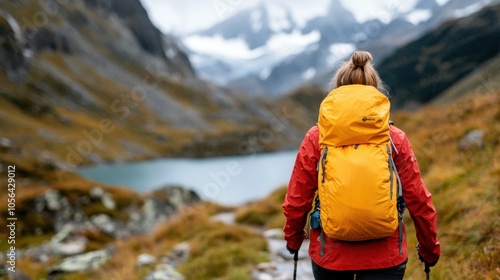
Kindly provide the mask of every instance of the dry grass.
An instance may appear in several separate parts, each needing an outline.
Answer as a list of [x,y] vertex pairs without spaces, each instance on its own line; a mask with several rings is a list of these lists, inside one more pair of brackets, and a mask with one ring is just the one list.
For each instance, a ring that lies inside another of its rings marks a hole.
[[274,191],[266,198],[262,200],[249,203],[249,204],[239,208],[236,212],[236,221],[243,224],[262,227],[266,229],[275,228],[282,228],[284,224],[285,219],[282,213],[282,205],[287,189],[286,187],[280,187]]
[[[433,279],[497,279],[500,274],[500,232],[499,228],[500,222],[499,192],[500,180],[499,164],[500,146],[500,92],[468,97],[452,105],[445,107],[427,108],[417,114],[399,113],[394,116],[397,125],[406,132],[413,146],[422,169],[424,180],[433,195],[433,200],[438,212],[439,237],[442,247],[442,256],[438,264],[431,273]],[[472,129],[480,129],[485,133],[483,146],[463,150],[458,149],[458,142]],[[423,268],[413,250],[407,270],[407,279],[424,279]],[[407,217],[407,228],[409,245],[413,246],[416,242],[414,229]]]

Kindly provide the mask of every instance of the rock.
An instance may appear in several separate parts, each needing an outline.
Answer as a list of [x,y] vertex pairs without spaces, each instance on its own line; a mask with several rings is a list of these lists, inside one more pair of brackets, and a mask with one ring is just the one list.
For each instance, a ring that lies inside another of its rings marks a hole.
[[263,232],[263,236],[268,239],[275,239],[284,240],[284,234],[282,229],[277,228],[275,229],[270,229]]
[[476,129],[471,131],[464,137],[459,141],[458,146],[458,150],[467,150],[475,147],[476,148],[481,148],[484,144],[484,134],[485,134],[483,130]]
[[0,137],[0,150],[1,152],[5,152],[9,151],[12,147],[12,140],[8,138],[4,137]]
[[156,263],[156,259],[154,256],[147,254],[140,254],[137,258],[136,265],[139,266],[146,266],[154,263],[155,261]]
[[57,254],[68,255],[74,255],[82,253],[85,249],[87,245],[88,241],[86,237],[76,235],[74,232],[74,227],[70,225],[65,225],[63,229],[53,236],[50,242],[50,247],[53,252]]
[[116,204],[114,200],[111,195],[106,193],[106,194],[102,196],[101,201],[105,208],[112,210],[114,210],[116,208]]
[[90,192],[90,196],[95,199],[100,199],[103,206],[107,208],[108,209],[113,210],[116,208],[116,204],[111,194],[107,193],[101,188],[97,186],[93,188],[92,188]]
[[194,191],[180,187],[166,187],[157,190],[147,196],[144,200],[142,208],[128,208],[129,216],[127,227],[130,232],[136,234],[142,234],[150,232],[159,223],[164,221],[169,217],[177,213],[177,211],[187,206],[195,203],[201,201],[200,197]]
[[167,258],[161,261],[164,263],[169,263],[173,265],[177,265],[185,261],[187,258],[189,254],[190,250],[190,246],[188,242],[183,242],[174,246],[174,248],[170,251],[166,257]]
[[88,241],[85,237],[80,236],[76,236],[73,238],[63,243],[59,243],[54,245],[53,248],[54,248],[56,253],[64,255],[74,255],[82,253],[85,249],[87,245]]
[[93,198],[101,199],[100,198],[104,195],[104,190],[100,187],[98,186],[96,186],[92,188],[90,192],[90,196]]
[[38,197],[36,202],[35,203],[35,208],[38,212],[42,212],[45,208],[46,209],[50,211],[56,211],[60,209],[61,209],[62,203],[62,198],[60,194],[57,190],[49,190],[42,195]]
[[[288,280],[293,278],[294,265],[293,256],[286,249],[286,241],[282,239],[277,239],[267,238],[270,255],[272,262],[258,264],[256,268],[252,272],[253,279],[258,280],[266,280],[270,279],[275,280]],[[308,254],[308,249],[310,240],[305,239],[298,254],[299,258],[297,265],[297,279],[306,280],[313,280],[314,278],[312,272],[311,260]]]
[[103,249],[105,250],[100,250],[94,251],[79,255],[69,257],[64,259],[58,264],[54,267],[49,270],[49,276],[53,276],[61,273],[70,272],[80,272],[94,270],[104,264],[109,258],[111,254],[109,250]]
[[184,276],[177,271],[175,269],[172,265],[168,264],[161,264],[156,267],[155,271],[152,272],[146,276],[143,280],[185,280]]
[[5,71],[9,79],[18,83],[23,83],[23,79],[25,79],[28,68],[29,67],[24,56],[23,45],[24,38],[19,24],[15,18],[10,13],[3,9],[4,5],[1,6],[0,13],[0,67],[1,71]]
[[212,220],[215,221],[221,222],[227,225],[233,225],[235,220],[235,213],[233,212],[222,212],[224,213],[219,213],[211,217]]
[[97,214],[99,215],[95,215],[90,218],[91,221],[98,229],[107,234],[114,237],[117,235],[117,231],[118,227],[117,223],[109,216],[105,214]]
[[30,259],[43,264],[47,264],[49,262],[50,258],[54,256],[54,252],[50,247],[49,245],[45,244],[43,244],[43,245],[26,249],[25,253],[25,257],[29,257]]

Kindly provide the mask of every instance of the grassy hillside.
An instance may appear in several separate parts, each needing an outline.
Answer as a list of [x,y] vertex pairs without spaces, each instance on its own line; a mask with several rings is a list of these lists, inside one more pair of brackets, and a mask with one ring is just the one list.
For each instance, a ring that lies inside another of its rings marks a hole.
[[484,65],[476,69],[465,77],[449,88],[444,92],[433,100],[430,104],[443,105],[451,103],[456,100],[465,96],[477,94],[481,94],[481,92],[491,92],[500,88],[500,54],[490,60]]
[[[426,108],[417,114],[399,113],[393,118],[398,126],[405,130],[412,144],[424,176],[424,180],[433,195],[433,199],[438,212],[439,237],[442,245],[442,257],[437,267],[432,270],[433,279],[497,279],[500,265],[500,250],[498,246],[500,237],[500,207],[499,203],[500,167],[500,91],[490,92],[480,91],[474,94],[449,105],[435,108]],[[408,279],[423,279],[423,272],[418,261],[415,257],[409,262]],[[482,142],[465,147],[463,140],[466,135],[473,130],[482,131],[484,135]],[[416,243],[413,230],[409,226],[409,244]]]

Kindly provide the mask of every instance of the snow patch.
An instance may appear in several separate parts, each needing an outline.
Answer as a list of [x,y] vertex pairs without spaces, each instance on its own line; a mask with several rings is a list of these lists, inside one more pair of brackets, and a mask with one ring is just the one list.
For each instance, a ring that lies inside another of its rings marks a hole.
[[335,43],[331,45],[330,44],[329,49],[330,54],[327,58],[327,64],[332,65],[350,55],[356,50],[356,48],[355,44],[345,43]]
[[171,48],[168,48],[165,52],[166,57],[170,59],[172,59],[176,56],[176,52],[175,49]]
[[441,6],[442,6],[449,2],[451,0],[436,0],[436,3]]
[[309,67],[311,68],[309,68],[305,71],[303,72],[302,77],[303,80],[308,80],[312,78],[313,78],[316,73],[317,72],[315,68]]
[[251,12],[251,27],[253,32],[256,33],[262,29],[263,25],[261,21],[262,19],[262,12],[258,10]]
[[288,10],[282,6],[272,4],[268,2],[266,4],[266,8],[268,13],[269,23],[270,29],[275,32],[279,32],[290,29],[292,27],[292,23],[290,21],[288,16],[289,14]]
[[271,75],[272,69],[269,67],[266,68],[260,72],[259,77],[262,80],[267,80],[267,78]]
[[295,30],[290,34],[283,33],[279,33],[269,39],[265,46],[250,50],[243,38],[229,39],[224,39],[221,35],[217,35],[210,37],[195,35],[183,38],[183,43],[191,50],[195,53],[221,58],[225,60],[238,59],[244,59],[251,60],[262,56],[270,52],[279,52],[288,55],[299,53],[308,45],[318,42],[321,37],[319,31],[314,31],[307,34],[301,34],[299,30]]
[[[303,35],[298,29],[290,33],[279,33],[270,38],[264,46],[252,50],[251,51],[242,38],[228,40],[218,35],[211,37],[206,37],[195,35],[183,38],[183,42],[187,48],[191,50],[190,60],[194,67],[199,70],[201,76],[211,77],[217,83],[223,85],[228,81],[250,75],[255,75],[264,80],[268,78],[275,66],[294,55],[317,49],[321,35],[317,30]],[[222,70],[221,75],[216,75],[212,72],[205,72],[200,69],[213,69],[212,66]]]
[[424,22],[431,18],[432,14],[432,13],[430,10],[426,9],[416,9],[406,15],[406,20],[416,26],[422,22]]
[[306,46],[310,45],[319,41],[321,37],[319,31],[315,30],[307,34],[301,34],[299,30],[295,30],[291,33],[287,34],[283,33],[277,34],[269,39],[265,47],[271,50],[287,50],[288,54],[293,54],[300,53]]
[[470,5],[464,8],[455,10],[453,13],[453,16],[457,18],[460,18],[468,16],[480,10],[483,6],[483,4],[479,2],[477,2],[475,3]]
[[240,38],[230,39],[224,39],[219,33],[216,36],[210,37],[195,35],[183,38],[182,40],[186,47],[196,53],[228,59],[254,59],[261,55],[260,49],[250,50],[244,39]]

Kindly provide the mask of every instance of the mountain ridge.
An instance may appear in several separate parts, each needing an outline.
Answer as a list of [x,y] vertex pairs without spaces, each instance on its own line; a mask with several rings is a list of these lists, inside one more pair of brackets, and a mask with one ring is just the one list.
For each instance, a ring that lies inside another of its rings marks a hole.
[[[394,51],[441,24],[445,20],[459,16],[466,16],[479,7],[491,5],[500,1],[481,1],[473,4],[462,0],[452,0],[440,5],[433,1],[417,1],[413,11],[401,12],[396,7],[390,6],[381,9],[380,13],[381,19],[370,20],[362,23],[357,23],[351,12],[343,8],[340,1],[331,1],[330,9],[334,11],[324,16],[319,16],[312,19],[300,30],[301,34],[309,34],[317,31],[320,36],[319,40],[310,41],[309,46],[301,46],[301,50],[286,57],[280,62],[262,66],[267,71],[265,76],[249,72],[251,74],[231,78],[233,68],[225,66],[213,71],[211,65],[224,65],[224,59],[214,59],[214,57],[200,55],[197,50],[189,51],[189,45],[187,51],[190,55],[197,56],[193,66],[207,79],[214,79],[218,83],[266,97],[274,98],[287,92],[308,82],[320,85],[327,84],[337,63],[355,49],[361,49],[371,51],[375,58],[375,63],[380,62]],[[239,64],[238,71],[245,67],[243,59]],[[330,50],[344,48],[340,54]],[[224,27],[224,22],[217,24],[219,29]],[[229,77],[229,79],[219,80],[219,76]],[[241,36],[247,36],[243,27]],[[247,13],[252,10],[244,10],[239,14]],[[240,15],[234,14],[233,19]],[[201,36],[201,31],[195,36]],[[190,40],[188,35],[184,40]],[[338,17],[332,15],[338,13]],[[337,18],[345,18],[343,21]],[[419,25],[414,25],[411,21]]]

